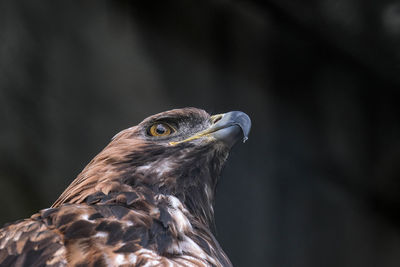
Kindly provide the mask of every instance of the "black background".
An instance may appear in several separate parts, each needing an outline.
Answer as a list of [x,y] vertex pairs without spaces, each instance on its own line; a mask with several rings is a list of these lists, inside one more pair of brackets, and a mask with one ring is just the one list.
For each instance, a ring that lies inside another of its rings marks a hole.
[[109,141],[112,136],[120,130],[136,124],[147,116],[173,108],[195,106],[214,114],[234,110],[243,110],[252,117],[253,126],[249,141],[233,149],[219,186],[216,209],[217,237],[235,266],[302,266],[306,267],[335,266],[400,266],[400,121],[399,117],[400,51],[400,4],[393,1],[330,0],[298,1],[279,0],[257,1],[58,1],[6,1],[0,1],[0,223],[27,217],[38,210],[49,206],[80,171]]

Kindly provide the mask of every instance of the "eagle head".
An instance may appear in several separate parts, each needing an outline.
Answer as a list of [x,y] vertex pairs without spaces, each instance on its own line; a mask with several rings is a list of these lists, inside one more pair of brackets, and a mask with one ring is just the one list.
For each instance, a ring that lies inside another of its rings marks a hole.
[[107,147],[94,158],[78,176],[53,205],[54,208],[64,203],[81,203],[100,193],[106,196],[116,192],[128,192],[133,188],[147,194],[163,194],[172,195],[179,199],[192,214],[208,225],[212,224],[213,216],[213,205],[216,186],[221,170],[231,148],[239,140],[246,141],[251,125],[250,119],[244,112],[236,111],[211,116],[203,110],[192,108],[184,108],[171,110],[154,115],[147,118],[137,125],[122,131],[115,136]]

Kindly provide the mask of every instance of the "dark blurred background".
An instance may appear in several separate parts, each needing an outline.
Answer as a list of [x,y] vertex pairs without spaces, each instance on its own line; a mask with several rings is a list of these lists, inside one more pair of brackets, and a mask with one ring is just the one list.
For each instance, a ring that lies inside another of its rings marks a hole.
[[302,1],[275,0],[259,1],[231,1],[215,0],[197,1],[51,1],[3,0],[0,4],[0,223],[27,217],[38,210],[49,206],[82,169],[109,141],[112,136],[120,130],[136,124],[149,115],[174,108],[189,106],[202,108],[212,113],[243,109],[254,121],[249,141],[234,148],[221,180],[216,205],[217,237],[235,266],[345,266],[400,266],[400,109],[399,105],[400,65],[400,3],[395,1],[326,0]]

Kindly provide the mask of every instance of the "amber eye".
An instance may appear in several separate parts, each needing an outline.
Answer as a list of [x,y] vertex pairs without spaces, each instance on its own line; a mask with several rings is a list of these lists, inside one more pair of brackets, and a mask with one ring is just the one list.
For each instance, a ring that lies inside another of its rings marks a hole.
[[175,131],[174,130],[172,127],[165,123],[156,123],[150,127],[148,131],[149,135],[154,136],[166,136],[171,134]]

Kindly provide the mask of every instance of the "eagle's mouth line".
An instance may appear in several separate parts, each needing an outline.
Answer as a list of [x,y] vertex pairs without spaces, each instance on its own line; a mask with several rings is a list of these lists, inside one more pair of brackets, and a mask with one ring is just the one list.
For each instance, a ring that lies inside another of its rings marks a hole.
[[[215,127],[211,126],[211,127],[196,134],[195,135],[183,140],[179,141],[172,141],[168,143],[171,145],[175,145],[186,142],[198,139],[203,137],[207,137],[211,140],[215,139],[214,137],[209,134],[211,134],[219,130],[226,128],[226,127]],[[226,126],[228,127],[230,126]]]
[[218,122],[222,119],[225,114],[217,114],[210,117],[212,124],[209,128],[202,131],[186,139],[179,141],[173,141],[168,144],[173,145],[175,145],[186,142],[194,140],[205,137],[208,137],[209,140],[213,140],[216,138],[210,135],[219,130],[232,126],[233,125],[218,125]]

